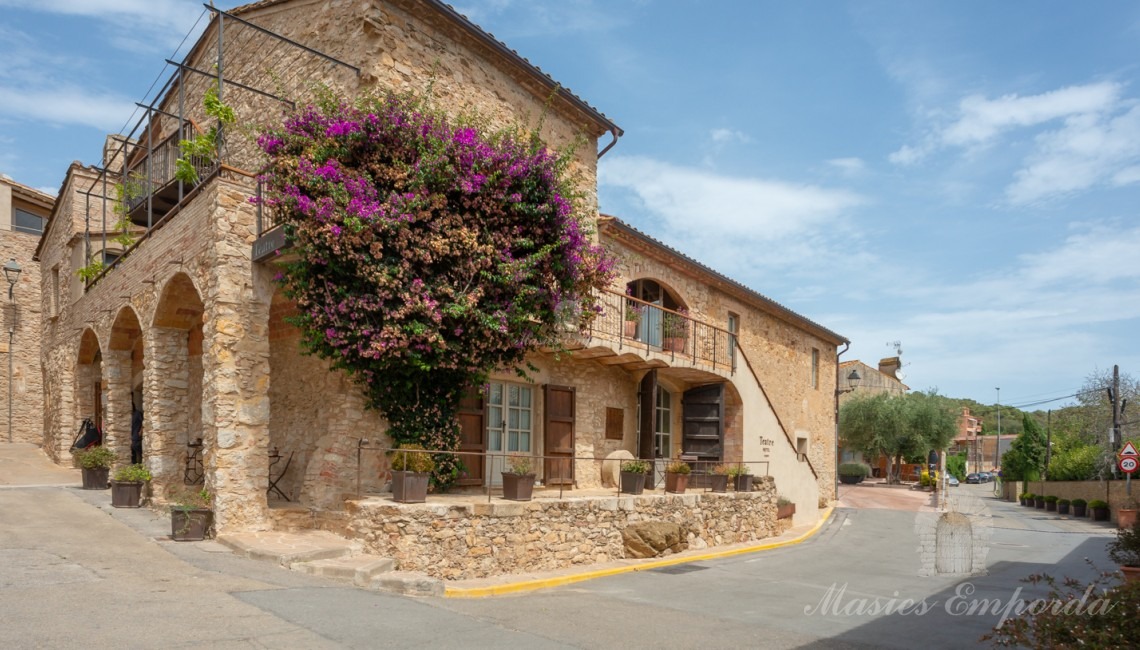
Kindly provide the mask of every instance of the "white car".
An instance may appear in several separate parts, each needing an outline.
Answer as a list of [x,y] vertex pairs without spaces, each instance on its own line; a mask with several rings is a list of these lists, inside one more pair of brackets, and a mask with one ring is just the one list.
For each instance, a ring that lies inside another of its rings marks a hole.
[[959,485],[959,480],[955,477],[950,475],[947,479],[948,486],[955,487]]

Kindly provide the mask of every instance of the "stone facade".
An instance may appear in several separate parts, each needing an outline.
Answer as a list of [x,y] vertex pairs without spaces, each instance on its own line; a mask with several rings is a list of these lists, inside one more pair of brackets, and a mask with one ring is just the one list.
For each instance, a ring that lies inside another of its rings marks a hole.
[[[33,256],[39,235],[17,219],[17,210],[25,220],[27,214],[46,218],[55,202],[52,197],[0,175],[0,266],[14,259],[22,270],[12,290],[12,301],[5,295],[0,295],[3,306],[0,339],[0,399],[4,405],[0,415],[3,433],[0,440],[29,443],[40,443],[43,417],[43,390],[40,358],[41,304],[41,271]],[[9,285],[5,277],[0,277],[0,293],[5,293]],[[8,427],[9,405],[11,413],[11,432]]]
[[400,571],[414,571],[445,579],[463,579],[550,570],[625,558],[622,532],[628,525],[649,521],[671,522],[681,526],[690,550],[758,540],[777,534],[775,482],[769,478],[759,481],[754,492],[718,494],[705,492],[670,495],[583,497],[515,503],[502,502],[449,505],[437,504],[395,504],[388,500],[374,499],[349,502],[347,534],[361,541],[366,552],[396,559]]

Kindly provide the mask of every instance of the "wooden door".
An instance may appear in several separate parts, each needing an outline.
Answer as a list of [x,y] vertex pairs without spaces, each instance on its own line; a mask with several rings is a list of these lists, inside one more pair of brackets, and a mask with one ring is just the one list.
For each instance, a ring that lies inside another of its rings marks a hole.
[[544,388],[544,430],[545,450],[544,475],[546,485],[574,485],[574,464],[572,459],[575,451],[575,387],[547,385]]
[[699,462],[698,467],[703,470],[712,464],[723,461],[724,407],[724,384],[714,384],[694,388],[684,392],[682,408],[683,427],[682,434],[682,452],[684,456],[694,458]]
[[460,452],[472,452],[461,455],[460,459],[465,467],[465,474],[456,483],[461,486],[483,486],[485,470],[483,454],[486,450],[484,397],[481,391],[470,393],[461,400],[458,416],[461,431]]

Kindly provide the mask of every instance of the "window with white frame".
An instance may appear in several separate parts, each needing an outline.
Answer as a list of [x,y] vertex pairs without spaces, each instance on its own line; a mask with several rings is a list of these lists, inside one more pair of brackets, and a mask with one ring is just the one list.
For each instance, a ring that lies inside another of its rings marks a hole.
[[16,231],[34,234],[40,234],[43,230],[45,218],[22,209],[14,207],[12,219],[12,229]]
[[662,458],[671,458],[671,434],[672,412],[671,404],[672,400],[671,393],[663,388],[658,387],[656,400],[655,419],[655,457]]
[[533,423],[533,391],[532,387],[500,382],[490,382],[487,391],[487,433],[488,451],[531,453]]

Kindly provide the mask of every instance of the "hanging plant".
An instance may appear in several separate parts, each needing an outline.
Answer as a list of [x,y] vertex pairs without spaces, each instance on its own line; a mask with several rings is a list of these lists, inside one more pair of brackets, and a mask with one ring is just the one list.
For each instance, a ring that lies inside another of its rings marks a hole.
[[[593,242],[583,224],[591,221],[567,174],[568,157],[551,152],[534,134],[515,129],[492,132],[469,118],[455,122],[408,97],[387,94],[353,105],[328,97],[289,116],[283,127],[262,133],[258,141],[268,158],[265,207],[275,213],[300,258],[286,265],[278,280],[300,311],[293,321],[301,331],[305,348],[351,374],[363,388],[371,406],[380,410],[390,423],[389,436],[398,444],[420,444],[431,450],[458,450],[457,407],[464,392],[483,383],[492,369],[518,367],[539,345],[555,343],[567,317],[588,325],[599,310],[593,291],[610,283],[613,265]],[[454,455],[440,454],[432,480],[444,489],[458,476],[459,465]]]

